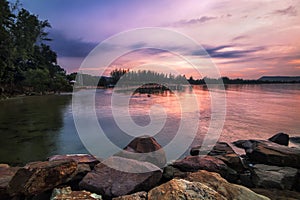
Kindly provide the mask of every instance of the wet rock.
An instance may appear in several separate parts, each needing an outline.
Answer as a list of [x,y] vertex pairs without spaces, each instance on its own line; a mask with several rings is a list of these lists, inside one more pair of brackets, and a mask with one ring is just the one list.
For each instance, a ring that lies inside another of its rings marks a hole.
[[147,200],[147,192],[141,191],[143,192],[138,192],[130,195],[126,195],[114,198],[111,200]]
[[289,142],[289,135],[284,133],[277,133],[277,134],[268,139],[268,140],[278,144],[288,146]]
[[18,169],[17,167],[10,167],[9,165],[5,164],[0,164],[0,199],[5,199],[9,198],[8,187],[10,180],[11,180]]
[[175,161],[172,165],[172,166],[177,168],[181,170],[181,171],[185,171],[194,172],[200,170],[206,170],[212,172],[216,172],[226,176],[228,168],[226,164],[221,160],[211,156],[207,156],[203,157],[199,156],[188,156],[184,158],[185,159]]
[[[157,185],[161,178],[162,174],[162,170],[156,166],[151,163],[146,162],[142,162],[130,159],[114,156],[111,157],[95,166],[94,170],[88,173],[79,184],[80,188],[103,195],[107,197],[115,197],[129,194],[135,192],[148,190],[153,187]],[[128,173],[134,171],[137,173]],[[116,168],[111,168],[113,166]]]
[[63,188],[55,188],[52,193],[50,200],[102,200],[102,199],[101,195],[96,194],[86,191],[73,191],[72,192],[71,187],[67,187]]
[[165,153],[163,149],[157,141],[152,137],[146,136],[141,136],[143,137],[138,137],[133,139],[124,149],[124,150],[114,155],[117,156],[132,159],[145,162],[149,162],[161,168],[163,168],[166,164],[166,157]]
[[203,184],[199,182],[190,182],[186,180],[180,179],[174,179],[170,181],[159,186],[154,188],[148,192],[148,200],[160,200],[181,199],[189,200],[196,199],[203,200],[207,199],[218,200],[226,200],[226,198],[221,195],[217,192],[204,184]]
[[89,164],[92,169],[96,164],[100,163],[101,159],[99,159],[89,154],[67,154],[65,155],[55,155],[48,158],[49,161],[62,160],[70,160],[70,159],[75,161],[79,164]]
[[9,191],[12,196],[15,195],[20,194],[28,196],[35,195],[41,193],[45,191],[53,188],[59,185],[67,182],[72,179],[76,172],[77,167],[77,163],[72,160],[59,160],[57,161],[35,162],[27,164],[26,166],[19,169],[11,180],[9,184]]
[[297,177],[298,170],[294,168],[288,167],[284,167],[272,166],[261,164],[257,164],[253,166],[253,177],[252,175],[253,182],[256,187],[267,188],[274,188],[286,190],[291,190],[294,185],[295,185]]
[[240,140],[233,143],[238,147],[240,147],[245,149],[246,154],[249,158],[252,163],[258,163],[263,164],[280,166],[289,167],[300,168],[300,149],[296,148],[292,148],[274,143],[274,142],[262,140]]
[[243,186],[229,183],[218,174],[217,173],[209,172],[204,170],[200,170],[200,171],[189,174],[186,180],[193,182],[200,182],[204,184],[210,188],[214,190],[221,195],[226,199],[254,199],[259,200],[268,199],[267,197],[257,194],[249,189]]

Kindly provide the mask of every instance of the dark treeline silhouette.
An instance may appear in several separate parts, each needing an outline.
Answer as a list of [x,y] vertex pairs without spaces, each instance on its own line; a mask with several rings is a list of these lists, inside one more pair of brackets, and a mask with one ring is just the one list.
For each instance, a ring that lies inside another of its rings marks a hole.
[[37,16],[22,8],[18,4],[18,0],[16,4],[11,4],[6,0],[0,0],[0,84],[0,96],[8,96],[12,95],[36,92],[41,93],[50,92],[58,92],[62,90],[69,90],[73,87],[70,86],[66,71],[57,64],[57,56],[47,43],[52,40],[47,37],[46,29],[51,27],[48,21],[40,21]]

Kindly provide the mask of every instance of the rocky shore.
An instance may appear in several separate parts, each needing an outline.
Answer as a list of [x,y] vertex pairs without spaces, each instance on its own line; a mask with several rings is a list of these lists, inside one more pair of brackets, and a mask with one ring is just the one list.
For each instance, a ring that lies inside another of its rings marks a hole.
[[[300,148],[288,147],[289,136],[283,133],[279,133],[267,140],[242,140],[233,142],[234,145],[245,150],[245,155],[238,155],[226,142],[218,142],[209,154],[202,157],[199,146],[191,148],[190,155],[167,165],[165,153],[153,137],[137,137],[120,152],[104,160],[86,154],[82,155],[56,155],[49,158],[45,161],[32,162],[22,167],[12,167],[6,164],[0,164],[0,199],[11,199],[15,200],[30,199],[50,199],[54,200],[73,199],[103,199],[128,200],[203,199],[300,199]],[[135,156],[141,152],[143,156]]]

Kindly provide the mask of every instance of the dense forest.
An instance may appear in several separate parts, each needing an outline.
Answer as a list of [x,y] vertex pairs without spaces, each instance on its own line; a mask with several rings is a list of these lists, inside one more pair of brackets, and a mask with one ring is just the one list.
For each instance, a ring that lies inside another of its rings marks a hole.
[[46,30],[51,27],[48,21],[40,21],[37,16],[31,13],[25,9],[20,7],[18,3],[12,4],[5,0],[0,0],[0,84],[0,96],[31,93],[35,92],[39,93],[54,92],[58,92],[62,90],[70,90],[71,88],[66,71],[57,64],[57,54],[45,43],[51,41]]

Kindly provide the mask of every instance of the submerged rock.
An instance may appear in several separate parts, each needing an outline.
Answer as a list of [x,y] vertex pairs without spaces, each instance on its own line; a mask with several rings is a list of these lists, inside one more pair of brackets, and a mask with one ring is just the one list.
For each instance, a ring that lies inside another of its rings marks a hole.
[[132,140],[124,149],[124,150],[114,155],[117,156],[132,159],[145,162],[149,162],[161,168],[163,168],[166,164],[166,156],[164,151],[160,144],[152,137],[148,136],[144,136],[140,137],[137,137]]
[[57,161],[33,162],[28,164],[25,166],[19,169],[11,180],[9,184],[9,191],[11,195],[16,195],[20,194],[28,196],[39,194],[47,190],[52,189],[57,186],[61,184],[65,183],[71,180],[76,173],[77,165],[76,161],[70,160],[59,160]]
[[194,182],[200,182],[204,184],[218,193],[225,199],[253,199],[257,200],[270,199],[266,197],[258,194],[243,186],[229,183],[217,173],[209,172],[204,170],[200,170],[200,171],[189,174],[186,180]]
[[190,182],[186,180],[180,179],[172,179],[170,181],[159,186],[154,188],[148,192],[148,200],[163,200],[180,199],[191,200],[195,199],[204,200],[208,199],[215,200],[226,200],[226,198],[214,190],[202,183],[198,182]]
[[288,146],[289,142],[289,135],[284,133],[278,133],[276,134],[270,138],[268,140],[278,144]]
[[[95,166],[94,170],[88,173],[79,184],[80,188],[103,195],[107,197],[115,197],[129,194],[133,192],[148,190],[153,187],[157,185],[161,178],[162,174],[162,170],[156,166],[151,163],[146,162],[142,162],[130,159],[114,156],[111,157]],[[118,170],[110,166],[119,166]],[[130,173],[127,171],[134,171],[137,173]]]
[[262,140],[240,140],[233,143],[238,147],[243,148],[244,148],[247,156],[248,156],[251,162],[256,163],[279,166],[288,167],[300,168],[300,149],[296,148],[292,148],[274,143],[274,142]]
[[294,185],[296,184],[297,178],[298,169],[293,168],[289,167],[284,167],[272,166],[261,164],[257,164],[253,166],[253,177],[252,175],[253,182],[256,187],[267,188],[274,188],[286,190],[291,190]]

